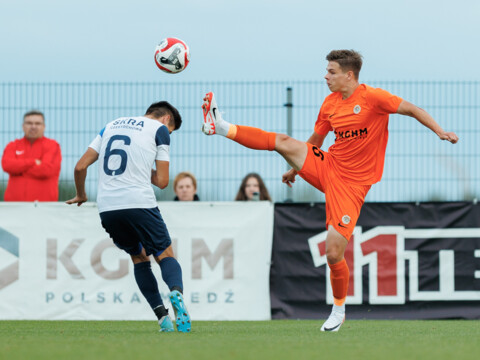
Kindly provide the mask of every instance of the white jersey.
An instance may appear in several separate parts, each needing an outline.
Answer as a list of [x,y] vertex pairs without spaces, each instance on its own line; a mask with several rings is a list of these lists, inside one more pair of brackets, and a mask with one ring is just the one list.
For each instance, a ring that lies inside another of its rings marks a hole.
[[107,124],[89,146],[99,154],[99,183],[97,197],[97,205],[100,213],[105,211],[135,208],[153,208],[157,206],[155,195],[151,183],[151,171],[156,160],[169,161],[169,155],[170,135],[167,127],[158,121],[144,117],[121,117]]

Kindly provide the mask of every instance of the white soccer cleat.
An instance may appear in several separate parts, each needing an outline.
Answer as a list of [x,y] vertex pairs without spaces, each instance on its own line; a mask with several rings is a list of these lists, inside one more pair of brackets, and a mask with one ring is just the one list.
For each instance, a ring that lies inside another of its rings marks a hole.
[[331,313],[329,317],[321,327],[321,331],[337,332],[338,331],[345,320],[345,312],[339,312],[334,308]]
[[204,102],[202,106],[204,119],[204,123],[202,127],[202,131],[207,135],[217,134],[217,129],[223,120],[218,109],[213,92],[208,92],[204,98]]

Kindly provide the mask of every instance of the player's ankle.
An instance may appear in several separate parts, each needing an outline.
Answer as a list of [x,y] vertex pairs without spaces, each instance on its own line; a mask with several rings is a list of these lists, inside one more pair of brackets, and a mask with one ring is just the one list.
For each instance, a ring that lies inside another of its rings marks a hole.
[[227,135],[229,135],[230,129],[235,127],[235,126],[222,119],[219,121],[217,121],[215,130],[216,132],[216,134],[231,138]]
[[171,291],[177,291],[181,293],[183,296],[183,289],[181,287],[177,286],[173,286],[170,290]]
[[345,313],[345,303],[341,304],[343,305],[335,305],[334,303],[333,307],[333,311],[334,311],[338,313]]
[[230,124],[226,137],[232,140],[235,139],[237,132],[237,126],[232,124]]
[[168,311],[165,307],[164,305],[160,305],[156,307],[153,310],[159,321],[163,316],[164,316],[168,315]]

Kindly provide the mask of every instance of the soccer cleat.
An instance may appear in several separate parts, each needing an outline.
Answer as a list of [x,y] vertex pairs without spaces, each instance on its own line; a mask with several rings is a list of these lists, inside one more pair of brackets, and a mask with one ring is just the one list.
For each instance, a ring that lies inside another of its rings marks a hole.
[[325,331],[336,332],[338,331],[345,320],[345,312],[338,312],[333,309],[329,317],[321,327],[321,331]]
[[175,290],[170,293],[170,300],[175,313],[175,320],[177,331],[182,332],[191,332],[191,324],[190,317],[186,308],[182,295],[179,291]]
[[174,331],[174,327],[171,319],[169,315],[168,314],[164,316],[158,321],[158,322],[160,326],[160,332],[172,332]]
[[205,95],[204,102],[202,106],[204,119],[204,123],[202,127],[202,131],[207,135],[218,134],[217,129],[220,125],[223,120],[219,111],[213,92],[210,92]]

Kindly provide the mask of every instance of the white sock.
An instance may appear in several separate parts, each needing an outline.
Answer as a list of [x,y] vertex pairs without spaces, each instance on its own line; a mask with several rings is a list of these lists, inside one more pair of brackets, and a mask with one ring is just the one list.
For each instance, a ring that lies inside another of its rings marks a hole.
[[345,313],[345,302],[343,305],[339,306],[338,306],[334,304],[333,307],[333,311],[334,311],[338,313]]
[[230,126],[232,126],[233,125],[224,120],[223,119],[219,113],[215,126],[215,133],[226,137],[228,133]]

